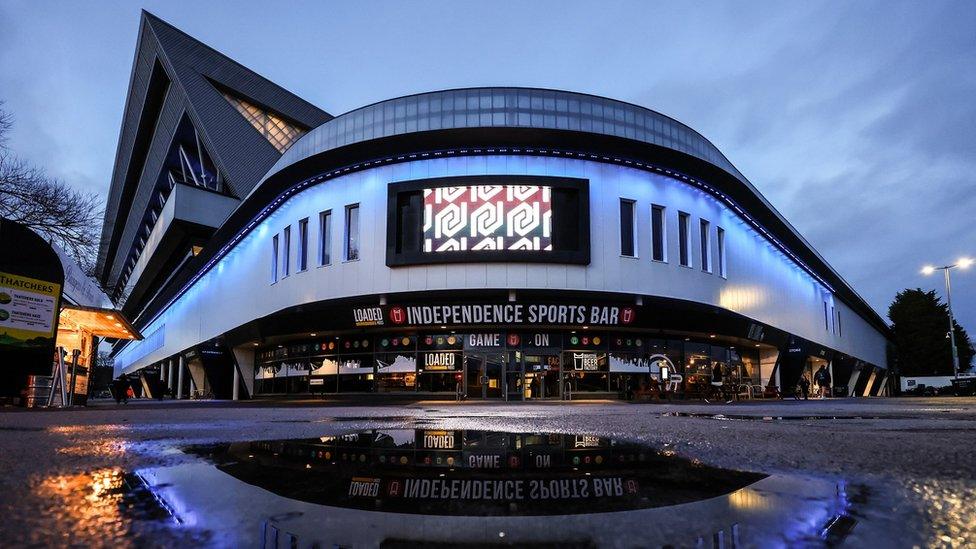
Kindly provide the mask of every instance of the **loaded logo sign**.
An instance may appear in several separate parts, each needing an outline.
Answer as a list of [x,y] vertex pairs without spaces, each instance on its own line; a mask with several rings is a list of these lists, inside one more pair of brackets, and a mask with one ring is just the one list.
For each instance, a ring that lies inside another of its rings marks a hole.
[[378,497],[381,479],[368,477],[353,477],[350,481],[348,496],[353,497]]
[[357,327],[376,326],[382,326],[384,323],[383,313],[381,307],[370,307],[366,308],[357,308],[353,309],[354,322]]

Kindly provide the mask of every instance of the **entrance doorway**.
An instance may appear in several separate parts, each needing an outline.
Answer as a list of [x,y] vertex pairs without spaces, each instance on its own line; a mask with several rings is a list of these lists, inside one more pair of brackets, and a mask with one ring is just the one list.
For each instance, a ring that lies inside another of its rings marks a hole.
[[544,354],[524,354],[524,396],[525,400],[534,399],[545,399],[549,398],[558,399],[560,395],[560,355],[558,351]]
[[509,359],[509,352],[496,352],[472,353],[465,353],[464,359],[466,387],[466,394],[468,398],[501,398],[505,397],[506,386],[504,377]]

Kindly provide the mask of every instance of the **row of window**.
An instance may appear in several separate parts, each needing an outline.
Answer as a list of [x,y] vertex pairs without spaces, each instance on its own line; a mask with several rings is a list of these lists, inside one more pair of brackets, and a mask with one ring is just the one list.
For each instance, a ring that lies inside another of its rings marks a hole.
[[[292,225],[287,225],[280,234],[276,234],[272,237],[271,280],[272,284],[291,274],[292,262],[291,254],[292,246]],[[346,205],[344,212],[343,261],[354,261],[359,259],[360,247],[360,233],[359,204]],[[318,219],[319,242],[318,251],[318,266],[324,266],[332,264],[332,239],[333,235],[332,222],[332,209],[320,212]],[[309,245],[309,218],[303,218],[297,224],[297,250],[296,267],[298,273],[308,269]]]
[[[292,225],[284,227],[281,234],[275,234],[272,239],[271,283],[291,274]],[[637,257],[635,201],[620,199],[620,218],[621,256]],[[359,256],[359,204],[352,204],[345,207],[343,259],[347,261],[357,260]],[[651,229],[652,257],[654,261],[667,262],[666,233],[666,207],[652,204],[651,215]],[[319,241],[318,266],[330,265],[332,261],[331,243],[332,237],[332,210],[327,210],[319,213]],[[691,267],[691,214],[678,211],[679,262],[682,266]],[[700,250],[700,265],[703,272],[713,273],[711,246],[711,223],[704,219],[699,219]],[[308,267],[308,242],[309,218],[303,218],[298,223],[297,272],[305,271]],[[717,254],[716,262],[720,276],[726,277],[725,230],[716,226]]]
[[[699,218],[699,264],[703,272],[712,273],[715,265],[721,278],[727,277],[725,245],[725,230],[716,226],[715,235],[717,246],[717,257],[712,258],[712,234],[710,221]],[[637,257],[636,201],[622,198],[620,202],[620,255],[627,257]],[[668,262],[667,245],[667,207],[655,204],[651,205],[651,257],[653,261]],[[691,215],[678,210],[677,218],[679,249],[679,262],[681,266],[692,267],[692,242]]]
[[[291,274],[292,226],[288,224],[281,233],[272,236],[271,284]],[[636,201],[620,198],[620,255],[627,257],[637,257]],[[667,249],[667,210],[663,205],[651,204],[651,256],[653,261],[668,262]],[[344,210],[343,261],[354,261],[359,259],[360,247],[360,231],[359,204],[349,204]],[[320,212],[318,218],[319,226],[318,266],[324,266],[332,264],[332,209]],[[691,215],[678,210],[677,216],[679,247],[679,262],[681,266],[692,267],[691,252],[692,242]],[[701,270],[707,273],[713,273],[710,221],[699,218],[699,259]],[[297,232],[297,273],[308,269],[309,242],[309,217],[298,221]],[[842,337],[840,312],[824,301],[825,330]],[[724,228],[716,227],[717,256],[715,261],[720,277],[727,277]]]
[[824,300],[824,312],[825,330],[831,331],[831,326],[830,319],[834,318],[833,330],[833,334],[842,337],[841,315],[839,310],[838,310],[832,305],[829,306],[829,313],[828,310],[828,303]]

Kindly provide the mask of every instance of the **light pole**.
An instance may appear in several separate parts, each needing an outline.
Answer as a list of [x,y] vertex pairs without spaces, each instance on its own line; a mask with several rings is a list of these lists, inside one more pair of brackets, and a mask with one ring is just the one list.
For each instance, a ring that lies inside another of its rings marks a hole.
[[937,267],[930,265],[923,267],[922,272],[925,275],[930,275],[941,269],[944,273],[946,289],[947,305],[949,320],[949,336],[951,348],[954,378],[958,380],[959,366],[958,352],[955,340],[954,331],[954,321],[951,303],[951,293],[950,270],[954,268],[959,268],[966,269],[974,263],[973,259],[966,257],[958,259],[954,264]]

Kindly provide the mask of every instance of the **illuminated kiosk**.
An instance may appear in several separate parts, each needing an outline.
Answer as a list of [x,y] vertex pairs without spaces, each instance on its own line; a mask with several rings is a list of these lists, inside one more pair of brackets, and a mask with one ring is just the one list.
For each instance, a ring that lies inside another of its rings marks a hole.
[[[418,94],[368,105],[299,132],[261,177],[217,193],[233,207],[177,268],[161,277],[144,267],[139,276],[166,280],[127,303],[145,340],[115,347],[117,369],[178,380],[179,393],[243,399],[254,395],[364,393],[519,400],[658,396],[763,398],[792,392],[799,378],[827,366],[837,394],[878,395],[885,389],[887,325],[707,139],[681,123],[643,107],[600,97],[561,91],[515,88],[476,88]],[[206,152],[208,140],[273,139],[251,122],[233,128],[206,128],[198,133],[200,153],[223,174],[218,155]],[[207,81],[229,108],[228,126],[245,120],[230,101],[245,94],[208,72]],[[264,99],[266,120],[287,118]],[[125,225],[117,217],[106,220],[108,233]],[[166,25],[148,15],[143,25]]]

